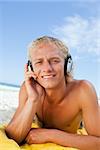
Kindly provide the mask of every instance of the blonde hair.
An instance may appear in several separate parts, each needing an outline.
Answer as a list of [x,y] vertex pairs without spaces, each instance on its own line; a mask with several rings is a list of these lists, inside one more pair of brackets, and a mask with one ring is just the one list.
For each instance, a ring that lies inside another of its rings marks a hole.
[[31,62],[31,55],[30,54],[31,50],[32,50],[38,46],[39,44],[44,43],[52,43],[56,45],[59,49],[60,50],[62,51],[64,58],[66,58],[69,52],[69,50],[67,46],[61,41],[56,38],[47,36],[42,36],[44,37],[41,37],[37,39],[36,40],[31,42],[28,47],[28,57]]
[[[64,57],[64,58],[68,58],[67,57],[69,54],[69,49],[68,48],[63,42],[56,38],[48,36],[45,36],[38,38],[34,41],[31,42],[28,47],[28,58],[31,62],[32,61],[31,56],[31,51],[41,44],[42,43],[47,43],[51,44],[52,43],[56,45],[59,49],[61,52],[62,50],[62,53]],[[69,72],[71,73],[67,72],[67,75],[71,75],[72,73],[71,74],[72,71]]]

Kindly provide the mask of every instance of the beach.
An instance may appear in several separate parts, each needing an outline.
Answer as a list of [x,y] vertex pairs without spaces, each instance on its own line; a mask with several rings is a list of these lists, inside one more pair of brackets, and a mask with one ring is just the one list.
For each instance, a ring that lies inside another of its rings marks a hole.
[[0,86],[0,124],[8,123],[12,117],[18,105],[18,98],[19,92],[19,88],[12,87],[6,86]]
[[[6,86],[0,86],[0,124],[8,123],[13,116],[15,111],[16,111],[17,105],[18,107],[18,103],[19,97],[18,99],[19,93],[19,88]],[[99,102],[100,105],[100,100],[98,100]]]

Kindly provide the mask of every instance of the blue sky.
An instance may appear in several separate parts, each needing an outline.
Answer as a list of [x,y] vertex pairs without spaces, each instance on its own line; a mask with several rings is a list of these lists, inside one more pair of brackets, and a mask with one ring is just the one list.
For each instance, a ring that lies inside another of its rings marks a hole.
[[74,63],[74,74],[75,78],[80,79],[85,79],[91,81],[94,86],[96,90],[98,95],[100,95],[100,12],[99,7],[100,9],[100,4],[99,0],[70,0],[62,1],[58,0],[52,1],[41,1],[33,1],[23,0],[19,1],[15,0],[14,2],[9,0],[0,0],[0,69],[0,82],[12,83],[13,84],[21,85],[24,79],[24,65],[27,61],[27,47],[30,42],[35,39],[41,36],[46,35],[53,36],[58,38],[64,41],[68,46],[72,55]]

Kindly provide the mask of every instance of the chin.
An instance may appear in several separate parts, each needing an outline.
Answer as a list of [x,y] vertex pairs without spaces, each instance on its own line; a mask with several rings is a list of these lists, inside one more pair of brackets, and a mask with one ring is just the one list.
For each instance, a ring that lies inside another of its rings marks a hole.
[[59,77],[61,78],[57,78],[53,77],[55,78],[44,79],[40,79],[42,78],[38,79],[39,84],[46,89],[55,89],[56,88],[57,89],[61,83],[61,82],[63,78]]
[[53,82],[54,83],[40,83],[41,85],[42,86],[46,89],[52,89],[57,88],[58,84],[57,84]]

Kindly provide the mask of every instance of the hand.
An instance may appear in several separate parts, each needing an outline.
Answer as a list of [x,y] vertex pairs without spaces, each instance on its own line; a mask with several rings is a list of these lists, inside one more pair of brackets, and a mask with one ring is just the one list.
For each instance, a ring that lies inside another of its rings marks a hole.
[[25,141],[29,144],[41,144],[45,143],[50,142],[49,138],[50,134],[49,135],[50,131],[49,129],[38,128],[34,129],[36,128],[32,129],[31,129],[28,135],[25,140],[27,140]]
[[37,80],[37,75],[32,71],[28,71],[28,66],[26,63],[25,68],[25,72],[24,70],[25,78],[25,84],[28,96],[28,98],[33,99],[35,100],[33,101],[37,101],[39,98],[40,100],[40,98],[43,93],[43,87],[39,84],[37,83],[36,78]]

